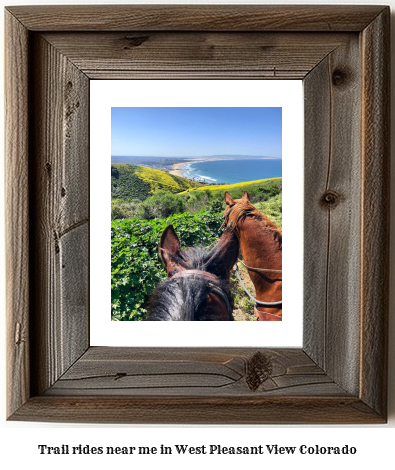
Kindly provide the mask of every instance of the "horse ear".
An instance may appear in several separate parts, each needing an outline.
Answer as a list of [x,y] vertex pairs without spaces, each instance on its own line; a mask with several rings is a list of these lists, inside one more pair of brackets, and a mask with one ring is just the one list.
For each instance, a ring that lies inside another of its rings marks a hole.
[[162,234],[159,245],[159,254],[162,261],[167,271],[168,278],[172,273],[184,269],[178,265],[176,260],[181,254],[181,244],[179,239],[172,225],[168,225]]
[[239,253],[239,242],[233,231],[225,231],[217,244],[214,248],[207,264],[207,270],[212,273],[223,279],[229,279],[231,269],[237,261]]
[[246,192],[248,191],[244,191],[241,199],[244,201],[250,202],[248,193]]
[[235,203],[230,194],[226,191],[225,194],[225,203],[229,206],[231,206],[235,204]]

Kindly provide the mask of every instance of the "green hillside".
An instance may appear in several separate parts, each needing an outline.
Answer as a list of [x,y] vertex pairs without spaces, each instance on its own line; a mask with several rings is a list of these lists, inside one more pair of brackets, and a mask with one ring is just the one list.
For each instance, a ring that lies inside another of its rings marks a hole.
[[158,170],[153,169],[146,167],[128,164],[111,164],[111,195],[112,199],[120,199],[124,200],[131,199],[138,199],[142,201],[159,190],[163,190],[172,193],[178,193],[189,189],[198,188],[201,184]]
[[[209,191],[215,194],[224,194],[225,190],[229,192],[233,198],[238,198],[242,196],[244,190],[248,191],[251,201],[254,196],[255,195],[259,196],[267,194],[271,197],[281,192],[282,186],[282,177],[266,179],[227,185],[221,185],[203,186],[203,187],[186,190],[180,193],[181,195],[188,194],[193,195],[201,191]],[[263,200],[260,197],[256,200]]]

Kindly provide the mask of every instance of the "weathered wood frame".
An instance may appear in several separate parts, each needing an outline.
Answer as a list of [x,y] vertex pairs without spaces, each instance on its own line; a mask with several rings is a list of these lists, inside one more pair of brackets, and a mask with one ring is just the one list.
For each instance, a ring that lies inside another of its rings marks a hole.
[[[8,419],[45,421],[157,423],[384,423],[387,411],[387,353],[389,202],[389,8],[376,6],[189,6],[103,6],[11,7],[6,9],[6,130]],[[254,348],[166,349],[89,347],[89,80],[114,78],[253,79],[304,79],[305,98],[305,263],[304,346],[300,350]]]

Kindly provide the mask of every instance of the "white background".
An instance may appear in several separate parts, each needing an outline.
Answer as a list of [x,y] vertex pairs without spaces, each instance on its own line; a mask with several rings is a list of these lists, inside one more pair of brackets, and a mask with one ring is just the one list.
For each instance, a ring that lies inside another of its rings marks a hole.
[[[57,425],[34,423],[14,423],[5,421],[4,373],[5,369],[5,342],[2,337],[0,370],[1,378],[0,443],[0,464],[5,468],[13,468],[68,469],[71,465],[78,469],[89,464],[99,469],[121,464],[125,469],[141,465],[170,466],[174,469],[199,468],[203,465],[212,468],[223,466],[234,469],[249,465],[257,469],[275,465],[280,469],[294,467],[308,469],[328,469],[358,466],[363,469],[371,467],[391,468],[394,462],[393,447],[395,440],[394,335],[394,288],[391,293],[390,338],[390,383],[389,424],[380,426],[177,426],[141,426]],[[331,446],[347,444],[359,448],[356,456],[270,456],[266,454],[262,456],[179,456],[175,455],[167,456],[43,456],[38,454],[37,444],[56,445],[60,444],[103,446],[111,445],[126,446],[153,446],[181,444],[198,445],[220,444],[226,446],[266,445],[276,443],[283,446],[298,446],[302,444]],[[309,4],[325,3],[336,4],[389,4],[395,11],[395,0],[386,1],[354,2],[335,1],[323,2],[304,0],[300,2],[289,2],[270,0],[270,4],[298,3]],[[28,4],[44,4],[77,3],[93,4],[112,3],[98,0],[79,2],[38,1],[16,0],[7,3],[23,5]],[[1,257],[0,277],[1,293],[4,293],[4,224],[0,223]],[[1,329],[4,330],[4,295],[0,295],[1,309]],[[391,269],[395,268],[394,244],[392,240]],[[3,210],[3,190],[0,190],[0,210]],[[212,3],[244,4],[248,2],[228,2],[217,1]],[[392,213],[395,209],[394,192],[392,192]],[[148,3],[176,3],[167,0],[163,2],[153,1]],[[392,74],[394,78],[395,61],[393,57]],[[393,117],[392,138],[394,133],[395,121]],[[392,187],[395,182],[394,174],[392,174]],[[3,54],[3,45],[0,45],[0,54]],[[117,0],[117,3],[134,3]],[[395,51],[393,38],[391,50]],[[252,1],[248,4],[265,3]],[[5,220],[2,211],[0,220]],[[3,139],[3,125],[0,130]],[[1,185],[4,179],[0,174]]]
[[[303,217],[300,209],[303,205],[303,96],[302,81],[297,80],[279,81],[209,80],[117,81],[92,80],[90,87],[91,107],[91,170],[94,174],[90,182],[91,205],[90,218],[91,246],[91,313],[90,317],[91,345],[111,346],[216,347],[258,346],[273,347],[300,347],[302,343],[303,301],[303,276],[294,274],[303,272]],[[125,107],[145,107],[155,106],[160,107],[282,107],[283,144],[282,148],[283,168],[283,322],[211,322],[209,329],[206,322],[111,322],[109,312],[110,300],[110,230],[103,230],[104,213],[108,215],[105,227],[110,227],[110,180],[108,171],[111,154],[111,107]]]

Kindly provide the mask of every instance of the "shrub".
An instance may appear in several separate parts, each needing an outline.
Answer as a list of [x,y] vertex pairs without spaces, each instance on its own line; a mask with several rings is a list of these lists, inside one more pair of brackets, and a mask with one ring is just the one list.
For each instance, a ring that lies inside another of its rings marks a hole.
[[182,198],[174,194],[161,190],[159,190],[140,204],[138,211],[139,218],[149,220],[157,218],[161,218],[162,219],[184,211],[185,204]]
[[183,193],[179,196],[182,197],[185,202],[185,211],[192,213],[196,213],[203,210],[208,210],[215,213],[221,212],[225,209],[224,194],[223,192],[217,193],[207,190],[203,191],[187,193]]
[[122,219],[130,219],[136,217],[138,212],[138,208],[141,201],[137,199],[134,199],[130,201],[126,201],[121,199],[111,199],[111,220]]

